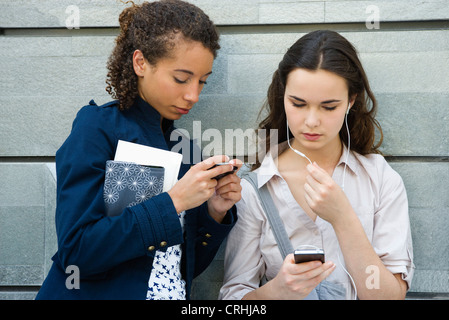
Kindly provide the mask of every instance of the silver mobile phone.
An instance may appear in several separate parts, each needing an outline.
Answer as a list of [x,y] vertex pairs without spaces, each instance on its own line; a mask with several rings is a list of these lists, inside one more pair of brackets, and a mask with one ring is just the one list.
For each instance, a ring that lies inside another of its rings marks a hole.
[[323,249],[315,248],[306,248],[302,249],[297,249],[294,251],[294,255],[295,263],[300,263],[317,260],[322,262],[323,264],[325,261],[325,256],[324,251]]

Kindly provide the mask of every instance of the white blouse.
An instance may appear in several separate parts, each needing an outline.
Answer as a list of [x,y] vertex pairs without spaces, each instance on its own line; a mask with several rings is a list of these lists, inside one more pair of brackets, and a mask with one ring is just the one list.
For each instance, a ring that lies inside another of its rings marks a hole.
[[[408,211],[408,202],[405,188],[401,177],[388,164],[382,156],[373,154],[363,156],[354,152],[349,152],[345,181],[345,192],[362,224],[366,234],[374,249],[388,270],[395,274],[400,272],[410,288],[414,268],[411,235]],[[228,236],[225,254],[224,279],[220,294],[221,299],[240,299],[249,292],[258,288],[261,278],[266,274],[268,281],[276,276],[283,262],[273,234],[257,195],[248,181],[242,179],[242,200],[237,203],[238,221]],[[331,224],[317,216],[315,222],[310,218],[294,199],[286,182],[280,174],[276,165],[277,155],[267,154],[260,167],[256,170],[259,188],[266,184],[285,226],[287,233],[294,248],[304,245],[313,245],[324,249],[326,259],[334,262],[337,267],[326,280],[342,286],[346,289],[346,299],[355,297],[351,281],[341,264],[344,260],[336,235]],[[333,174],[333,178],[341,187],[346,158],[346,147]],[[287,146],[287,142],[279,146],[279,155]]]
[[[182,278],[180,267],[181,265],[181,260],[182,250],[181,245],[176,245],[168,248],[165,252],[157,250],[153,261],[153,266],[148,283],[147,300],[186,300],[185,282]],[[181,212],[180,217],[180,224],[184,227],[184,218],[185,212]]]

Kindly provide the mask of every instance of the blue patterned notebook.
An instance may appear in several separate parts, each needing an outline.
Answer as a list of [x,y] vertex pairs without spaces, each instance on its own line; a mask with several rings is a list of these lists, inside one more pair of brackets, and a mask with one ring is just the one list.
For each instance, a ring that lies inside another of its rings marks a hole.
[[146,166],[128,162],[108,160],[106,163],[104,190],[103,194],[105,203],[107,216],[115,216],[120,215],[125,208],[133,206],[161,193],[163,189],[164,181],[164,167]]

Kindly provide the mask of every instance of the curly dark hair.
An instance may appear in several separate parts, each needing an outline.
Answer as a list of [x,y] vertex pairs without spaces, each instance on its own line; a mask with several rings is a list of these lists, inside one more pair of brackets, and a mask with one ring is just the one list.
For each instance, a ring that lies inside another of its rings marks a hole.
[[116,44],[107,64],[108,73],[106,81],[107,85],[106,90],[113,98],[119,100],[119,110],[125,110],[131,107],[138,94],[137,85],[137,77],[133,68],[133,54],[136,49],[140,50],[149,62],[154,65],[162,58],[169,57],[172,50],[176,44],[176,40],[180,34],[187,40],[198,41],[211,51],[215,58],[220,47],[218,33],[214,24],[204,12],[194,5],[180,0],[162,0],[154,2],[146,2],[140,5],[135,5],[131,0],[132,6],[123,10],[119,17],[120,33],[116,39]]

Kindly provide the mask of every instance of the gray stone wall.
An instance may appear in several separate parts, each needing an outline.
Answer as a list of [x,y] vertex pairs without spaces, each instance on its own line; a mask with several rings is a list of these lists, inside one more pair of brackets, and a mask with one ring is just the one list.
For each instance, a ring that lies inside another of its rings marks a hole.
[[[383,150],[391,164],[403,177],[408,192],[416,270],[410,295],[449,294],[449,98],[449,7],[446,0],[348,1],[240,0],[191,0],[206,12],[219,26],[222,48],[214,65],[214,72],[193,112],[176,124],[194,134],[194,121],[200,121],[201,133],[210,128],[218,128],[224,137],[227,130],[256,128],[258,114],[273,72],[287,47],[302,35],[315,29],[331,29],[339,32],[352,41],[359,51],[373,89],[379,101],[378,119],[385,131]],[[0,0],[0,295],[0,299],[33,299],[51,264],[50,258],[57,249],[54,226],[55,191],[54,154],[68,135],[75,113],[93,97],[99,105],[110,100],[105,90],[106,62],[118,31],[118,16],[124,7],[119,1],[44,0],[40,1]],[[193,297],[199,299],[215,299],[222,280],[223,245],[214,262],[196,281],[193,290]],[[222,149],[231,155],[242,157],[249,151],[234,148],[229,140]],[[369,29],[371,19],[377,11],[380,19],[379,29]],[[203,147],[210,142],[203,135]],[[80,29],[76,27],[78,9]]]

